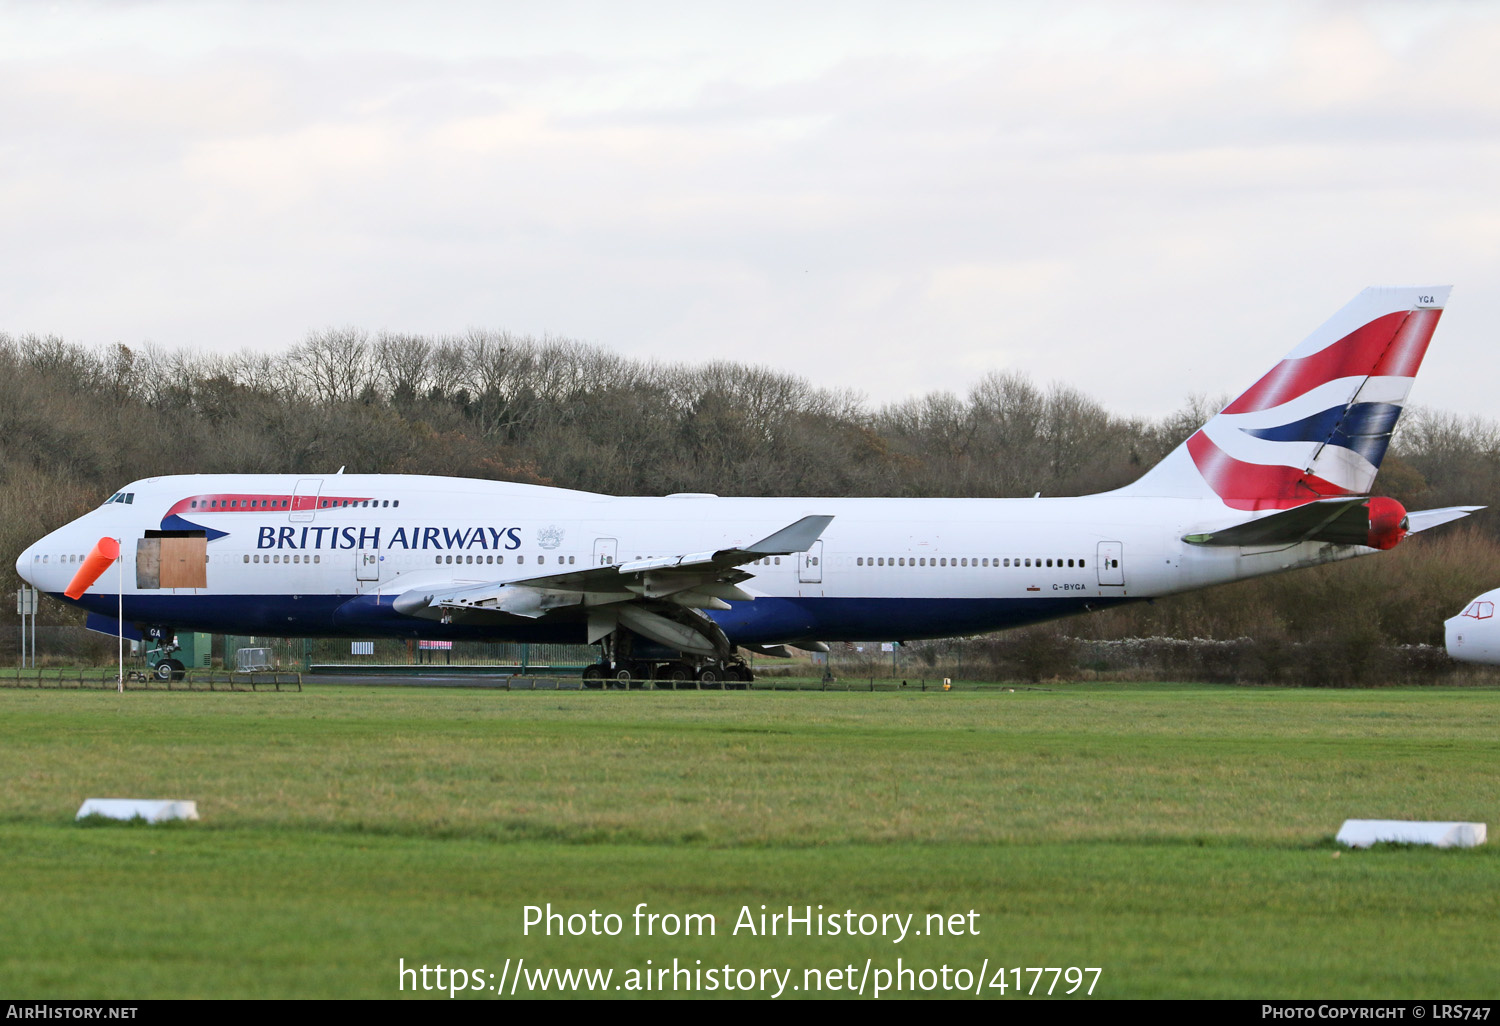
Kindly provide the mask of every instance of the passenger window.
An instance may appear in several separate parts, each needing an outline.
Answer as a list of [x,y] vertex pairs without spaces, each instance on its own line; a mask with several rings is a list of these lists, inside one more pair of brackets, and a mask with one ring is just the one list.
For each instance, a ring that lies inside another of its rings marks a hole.
[[576,557],[570,555],[567,559],[568,564],[571,565],[575,564]]
[[321,563],[321,555],[314,555],[312,558],[315,563]]
[[250,558],[249,554],[245,554],[243,560],[246,564],[250,563]]
[[781,562],[781,558],[777,555],[774,559],[774,564],[779,566]]
[[399,507],[399,500],[393,500],[391,504],[393,508],[394,507]]
[[495,561],[498,564],[503,564],[505,559],[504,555],[497,555]]
[[517,564],[524,564],[525,559],[524,555],[517,555]]
[[546,559],[545,555],[538,555],[537,560],[538,564],[545,564],[545,559]]

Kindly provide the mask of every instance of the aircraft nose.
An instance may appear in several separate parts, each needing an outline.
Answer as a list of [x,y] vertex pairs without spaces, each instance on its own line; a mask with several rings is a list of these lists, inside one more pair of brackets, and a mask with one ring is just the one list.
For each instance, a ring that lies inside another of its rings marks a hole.
[[32,571],[36,550],[36,546],[29,547],[18,557],[15,565],[18,576],[29,584],[35,585]]

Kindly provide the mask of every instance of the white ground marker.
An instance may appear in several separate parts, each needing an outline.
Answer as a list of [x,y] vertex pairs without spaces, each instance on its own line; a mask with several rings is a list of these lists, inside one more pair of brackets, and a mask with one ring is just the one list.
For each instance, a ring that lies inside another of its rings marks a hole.
[[153,823],[173,819],[186,819],[195,820],[199,819],[195,801],[90,798],[83,803],[75,818],[80,819],[90,815],[99,815],[114,819],[129,820],[139,817]]
[[1347,819],[1336,836],[1337,841],[1351,847],[1366,847],[1382,842],[1431,845],[1439,847],[1472,847],[1486,843],[1487,828],[1485,823],[1458,822],[1437,822]]

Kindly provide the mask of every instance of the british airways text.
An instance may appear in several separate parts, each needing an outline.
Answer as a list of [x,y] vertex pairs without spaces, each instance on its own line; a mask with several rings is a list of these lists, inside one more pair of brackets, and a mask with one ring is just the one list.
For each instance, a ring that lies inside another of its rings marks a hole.
[[387,544],[381,545],[381,528],[317,526],[291,527],[264,526],[259,529],[256,549],[299,550],[384,549],[477,549],[486,551],[511,550],[521,547],[520,528],[471,527],[462,529],[430,527],[397,528],[388,538]]

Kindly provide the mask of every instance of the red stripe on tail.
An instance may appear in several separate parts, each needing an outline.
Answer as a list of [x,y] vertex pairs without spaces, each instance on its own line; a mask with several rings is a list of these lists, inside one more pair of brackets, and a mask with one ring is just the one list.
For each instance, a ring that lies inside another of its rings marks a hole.
[[1283,360],[1222,412],[1229,414],[1260,411],[1283,404],[1326,382],[1344,377],[1385,376],[1411,377],[1416,374],[1442,311],[1437,309],[1419,309],[1388,314],[1371,321],[1323,350],[1303,358]]
[[1326,480],[1292,466],[1252,464],[1235,459],[1224,452],[1200,430],[1190,437],[1186,444],[1193,461],[1203,478],[1228,507],[1241,510],[1286,509],[1319,499],[1354,494]]

